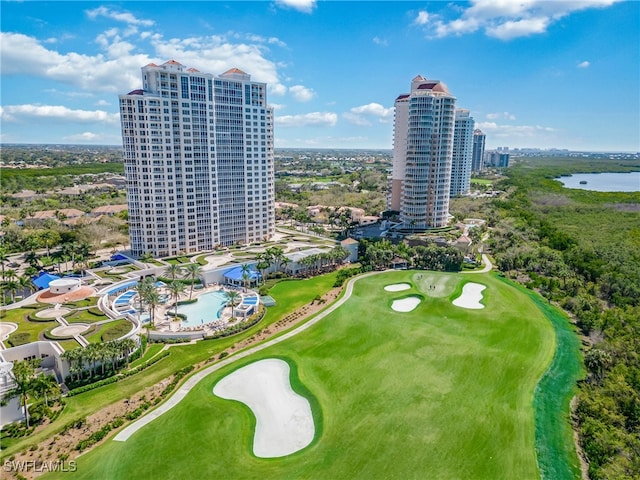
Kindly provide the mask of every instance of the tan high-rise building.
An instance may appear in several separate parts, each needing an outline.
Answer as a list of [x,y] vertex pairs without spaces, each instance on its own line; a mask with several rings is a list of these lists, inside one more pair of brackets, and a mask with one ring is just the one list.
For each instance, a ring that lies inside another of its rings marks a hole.
[[403,227],[420,229],[446,226],[448,219],[449,197],[450,192],[455,114],[455,99],[448,90],[445,84],[437,80],[430,80],[418,75],[412,80],[410,93],[397,96],[395,104],[394,145],[391,190],[388,208],[399,211]]

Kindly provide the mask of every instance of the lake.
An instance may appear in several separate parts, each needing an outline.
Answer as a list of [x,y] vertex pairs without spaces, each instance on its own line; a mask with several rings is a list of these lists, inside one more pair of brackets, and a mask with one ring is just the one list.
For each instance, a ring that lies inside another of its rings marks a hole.
[[627,173],[601,173],[579,174],[574,174],[570,176],[564,176],[556,178],[566,188],[603,192],[633,192],[640,191],[640,172],[631,172]]

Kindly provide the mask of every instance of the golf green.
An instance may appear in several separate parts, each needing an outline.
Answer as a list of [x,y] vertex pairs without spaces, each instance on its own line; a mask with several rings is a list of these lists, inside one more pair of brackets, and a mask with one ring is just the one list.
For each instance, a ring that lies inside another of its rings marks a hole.
[[[302,333],[232,364],[206,377],[179,404],[123,442],[108,440],[104,444],[79,458],[74,478],[128,479],[132,478],[323,479],[539,479],[535,444],[534,389],[553,358],[556,344],[553,325],[528,295],[489,274],[470,275],[403,271],[378,274],[356,280],[352,296],[341,307]],[[246,405],[213,396],[213,385],[229,372],[259,359],[276,357],[286,360],[292,367],[292,387],[310,400],[316,426],[315,440],[307,448],[283,458],[261,459],[252,454],[254,418]],[[485,308],[473,310],[451,305],[467,281],[484,285],[482,304]],[[418,296],[423,301],[410,312],[394,312],[390,307],[394,299]],[[412,288],[401,291],[384,291],[385,285],[408,282]],[[62,473],[45,478],[64,478]]]

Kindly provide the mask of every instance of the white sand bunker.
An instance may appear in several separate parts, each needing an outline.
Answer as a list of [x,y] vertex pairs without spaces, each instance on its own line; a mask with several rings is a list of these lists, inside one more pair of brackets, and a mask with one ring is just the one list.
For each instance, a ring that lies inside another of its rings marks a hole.
[[485,306],[479,302],[483,299],[482,291],[487,287],[483,285],[475,283],[466,283],[463,288],[461,295],[452,301],[453,305],[469,309],[483,309]]
[[419,297],[413,296],[408,297],[396,300],[393,301],[391,306],[392,310],[399,312],[410,312],[416,308],[420,304],[421,300]]
[[88,324],[77,323],[75,324],[58,326],[51,331],[51,334],[57,337],[69,337],[73,336],[78,335],[88,330],[89,326]]
[[251,409],[256,419],[256,423],[253,450],[255,455],[262,458],[271,458],[285,456],[301,450],[312,442],[315,430],[311,408],[308,400],[292,390],[289,377],[290,369],[285,361],[278,359],[265,359],[247,365],[226,376],[215,385],[213,393],[219,397],[244,403]]
[[393,284],[385,286],[384,289],[386,291],[394,292],[406,290],[411,288],[411,285],[407,283],[399,283],[397,284]]

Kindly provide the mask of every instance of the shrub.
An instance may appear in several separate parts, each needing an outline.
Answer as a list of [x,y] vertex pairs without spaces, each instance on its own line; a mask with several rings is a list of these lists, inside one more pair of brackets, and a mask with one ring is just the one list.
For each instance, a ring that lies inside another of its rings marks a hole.
[[30,334],[25,332],[21,332],[19,333],[15,333],[13,334],[9,337],[8,342],[13,347],[25,344],[30,342]]
[[218,357],[218,359],[222,359],[228,356],[229,354],[228,352],[224,351],[223,352],[222,351]]

